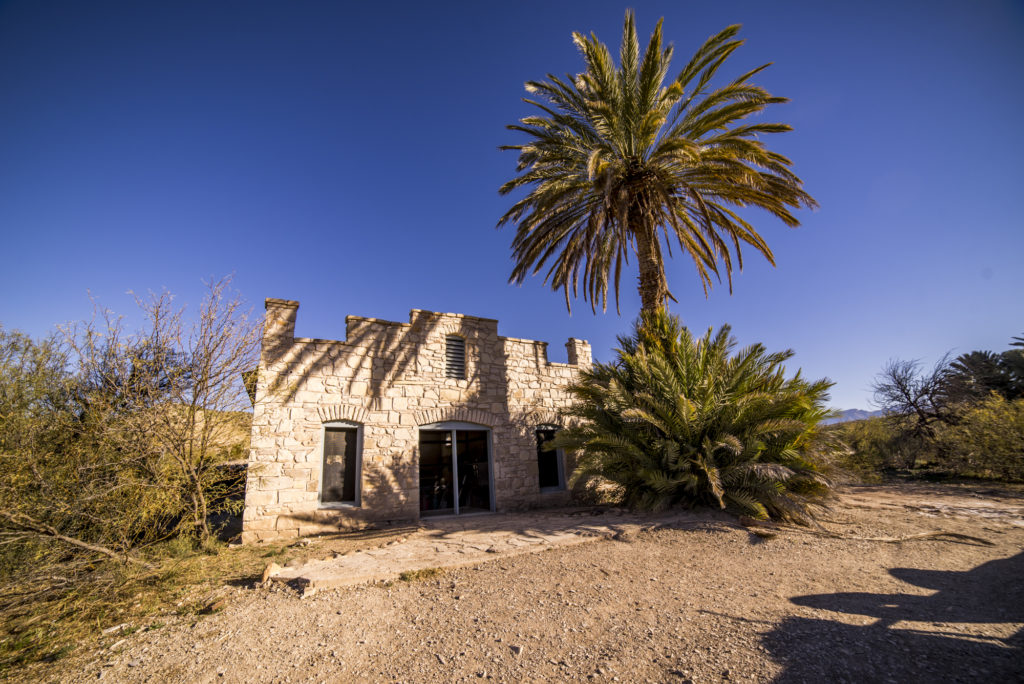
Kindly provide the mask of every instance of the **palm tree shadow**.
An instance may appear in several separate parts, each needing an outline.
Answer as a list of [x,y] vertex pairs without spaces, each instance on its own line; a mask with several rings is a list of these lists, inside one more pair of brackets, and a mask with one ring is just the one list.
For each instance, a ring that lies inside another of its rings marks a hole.
[[344,387],[336,388],[340,395],[367,396],[371,401],[380,399],[395,380],[416,373],[415,364],[424,346],[442,320],[427,311],[413,309],[408,324],[355,316],[346,316],[346,338],[342,340],[303,338],[285,339],[281,345],[264,347],[264,363],[275,366],[276,374],[274,382],[269,389],[278,401],[286,403],[295,400],[297,392],[308,386],[310,379],[333,375],[345,376]]
[[[912,682],[954,681],[1024,681],[1024,619],[1024,552],[1011,557],[990,561],[965,572],[894,568],[889,571],[897,579],[936,592],[930,595],[849,592],[800,596],[791,599],[796,605],[877,619],[864,626],[818,618],[791,617],[762,638],[765,648],[785,667],[776,682],[831,681],[889,681]],[[981,635],[973,624],[1015,624],[1018,631],[1006,638]],[[895,624],[902,621],[933,623],[925,629]]]

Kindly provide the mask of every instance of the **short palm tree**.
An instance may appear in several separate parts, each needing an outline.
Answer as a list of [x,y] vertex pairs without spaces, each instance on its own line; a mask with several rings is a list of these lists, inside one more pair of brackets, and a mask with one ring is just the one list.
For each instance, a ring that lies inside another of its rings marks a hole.
[[530,191],[501,218],[498,225],[515,224],[513,282],[518,283],[548,266],[544,282],[565,292],[567,307],[581,284],[584,298],[607,307],[609,282],[613,283],[617,306],[623,264],[636,253],[643,311],[655,309],[671,297],[665,278],[663,249],[671,255],[673,241],[692,259],[705,292],[723,268],[731,291],[733,262],[742,269],[741,242],[751,246],[774,264],[773,254],[764,239],[735,209],[749,206],[762,208],[792,227],[800,225],[791,210],[817,205],[790,169],[791,160],[767,149],[757,136],[791,130],[786,124],[764,122],[740,123],[770,105],[787,101],[749,82],[767,63],[714,90],[708,85],[724,62],[744,42],[735,38],[740,28],[735,24],[708,39],[672,81],[665,83],[674,49],[663,46],[660,20],[641,58],[632,10],[626,12],[618,68],[607,47],[594,36],[572,35],[587,65],[579,76],[526,82],[526,90],[538,98],[525,100],[541,111],[508,128],[527,134],[529,142],[502,147],[519,151],[517,176],[499,189],[503,195],[525,187]]
[[579,459],[576,478],[597,474],[621,486],[628,505],[655,509],[673,505],[712,505],[761,519],[772,518],[804,523],[812,517],[815,505],[830,493],[830,482],[819,472],[819,460],[834,447],[817,425],[830,414],[824,405],[831,382],[807,382],[799,375],[786,379],[783,364],[793,352],[768,353],[759,343],[733,353],[735,342],[727,325],[698,339],[663,309],[642,314],[631,337],[619,339],[618,359],[612,364],[595,364],[571,390],[576,400],[569,412],[571,426],[561,431],[551,445],[576,451]]

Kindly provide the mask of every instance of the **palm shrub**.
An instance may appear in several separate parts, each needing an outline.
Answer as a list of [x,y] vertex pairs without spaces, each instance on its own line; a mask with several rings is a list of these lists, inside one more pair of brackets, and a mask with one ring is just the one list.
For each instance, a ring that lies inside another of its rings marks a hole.
[[576,450],[579,463],[574,478],[599,475],[621,486],[628,505],[652,510],[674,505],[711,505],[760,519],[773,518],[806,524],[813,516],[814,509],[830,493],[831,485],[819,470],[820,457],[834,448],[819,424],[829,414],[824,405],[831,383],[826,380],[807,382],[799,374],[786,379],[783,363],[792,356],[792,351],[768,353],[760,343],[735,351],[736,343],[727,325],[698,339],[673,316],[661,309],[641,314],[630,337],[620,337],[616,362],[596,365],[570,389],[576,400],[568,412],[570,427],[562,431],[551,446]]

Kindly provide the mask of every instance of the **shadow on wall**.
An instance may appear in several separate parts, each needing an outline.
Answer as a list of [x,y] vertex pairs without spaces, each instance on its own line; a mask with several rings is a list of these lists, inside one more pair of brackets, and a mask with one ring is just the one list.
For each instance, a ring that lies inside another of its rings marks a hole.
[[[414,519],[408,512],[411,508],[411,499],[400,485],[408,475],[401,469],[412,469],[410,464],[396,464],[386,467],[362,468],[362,498],[364,503],[361,507],[321,508],[311,511],[281,512],[278,520],[297,522],[301,537],[310,534],[327,534],[342,533],[357,529],[371,528],[375,526],[410,522]],[[372,491],[388,493],[382,497],[388,502],[386,511],[380,506],[369,507],[365,504],[367,497]]]
[[[1024,558],[1023,552],[1009,558],[990,561],[966,572],[895,568],[889,571],[897,579],[936,592],[928,596],[905,594],[840,593],[799,596],[791,599],[796,605],[877,619],[874,623],[861,626],[823,619],[791,618],[763,637],[764,646],[785,669],[776,682],[830,681],[835,682],[895,681],[906,682],[964,681],[975,682],[1024,681]],[[1004,638],[980,635],[974,625],[980,624],[1004,624],[1017,631]]]
[[[284,363],[287,367],[278,377],[278,382],[268,389],[279,401],[290,402],[301,388],[306,387],[310,380],[334,374],[335,364],[344,364],[349,367],[343,373],[350,376],[340,393],[380,399],[396,379],[415,374],[415,364],[425,343],[441,325],[441,318],[432,316],[430,311],[412,310],[409,324],[395,323],[349,316],[345,340],[314,339],[306,342],[296,342],[292,339],[283,340],[281,346],[264,348],[264,357],[267,363]],[[472,364],[472,374],[466,377],[471,383],[478,379],[479,364]],[[356,383],[367,383],[366,392],[357,392]],[[353,354],[354,349],[365,349],[365,354]],[[286,375],[288,381],[280,382]]]

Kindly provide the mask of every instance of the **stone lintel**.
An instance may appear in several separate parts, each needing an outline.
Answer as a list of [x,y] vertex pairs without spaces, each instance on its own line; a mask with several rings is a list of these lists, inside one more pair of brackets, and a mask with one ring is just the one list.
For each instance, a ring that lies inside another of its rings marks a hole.
[[265,298],[265,308],[269,309],[273,307],[284,308],[292,308],[296,309],[300,307],[300,302],[296,300],[289,300],[274,298]]

